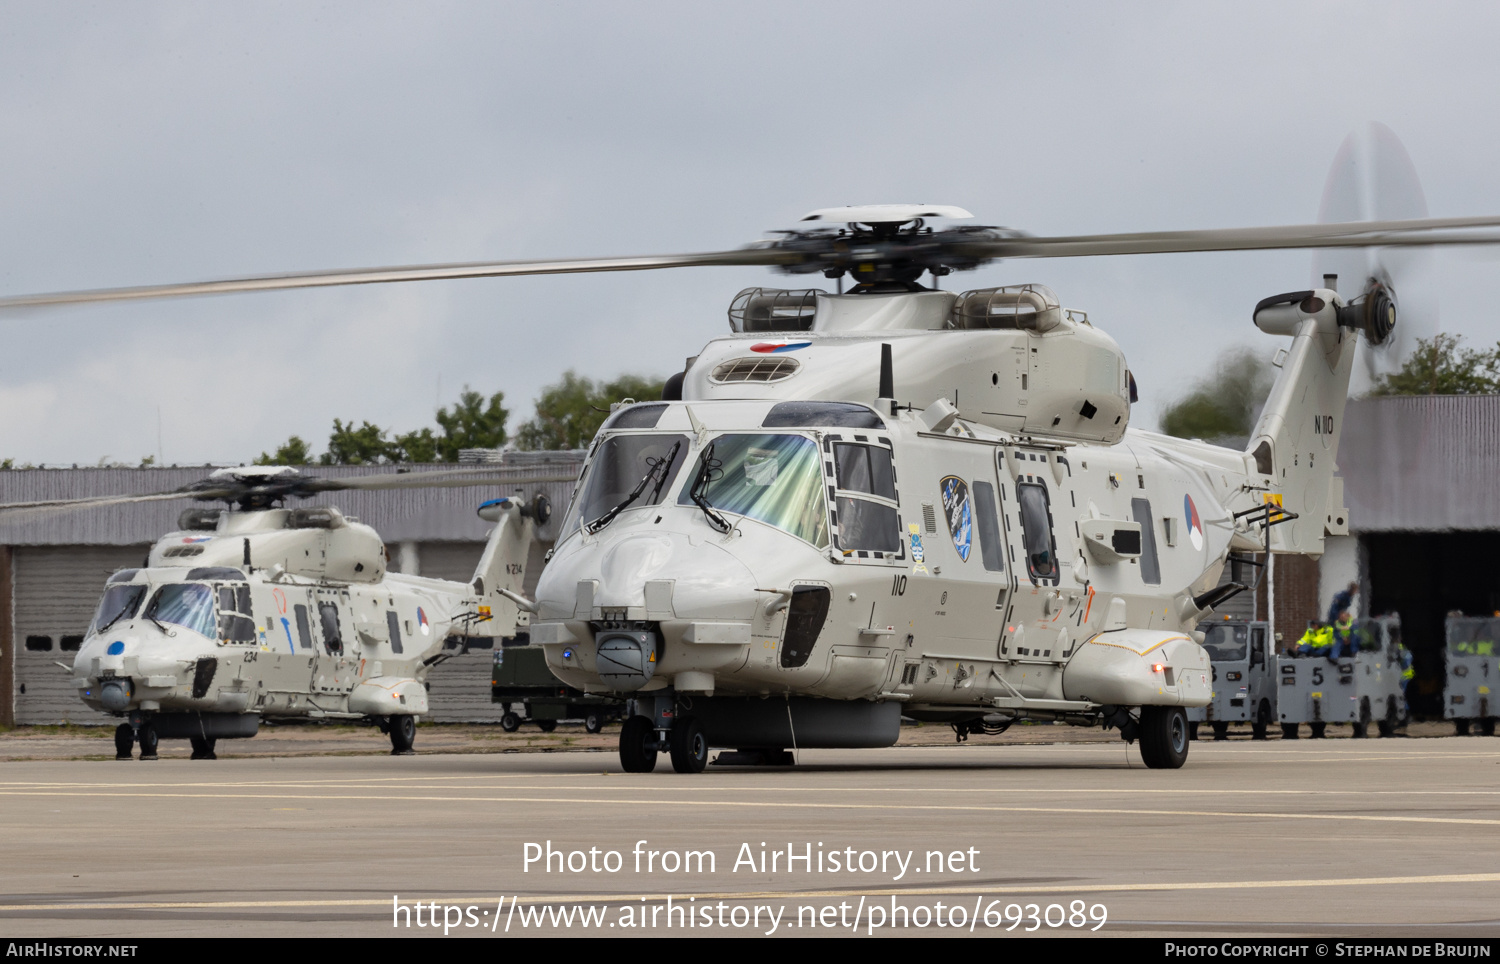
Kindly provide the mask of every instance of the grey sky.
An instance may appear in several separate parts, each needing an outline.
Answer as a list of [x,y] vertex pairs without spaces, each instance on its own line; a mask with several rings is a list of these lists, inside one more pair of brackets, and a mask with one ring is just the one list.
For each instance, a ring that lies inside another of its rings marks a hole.
[[[1315,220],[1325,174],[1344,135],[1374,119],[1392,126],[1413,156],[1433,215],[1500,214],[1500,61],[1493,55],[1500,12],[1481,4],[879,4],[10,3],[0,12],[0,293],[187,280],[257,272],[435,261],[680,252],[738,246],[819,206],[895,201],[959,204],[991,222],[1044,234],[1272,224]],[[464,386],[505,392],[518,424],[540,388],[570,367],[586,374],[669,373],[724,327],[729,298],[747,284],[797,286],[802,282],[751,268],[415,284],[38,311],[0,318],[0,455],[37,462],[135,460],[157,450],[157,407],[168,462],[246,459],[296,433],[321,447],[334,416],[414,429]],[[1309,254],[1263,253],[1007,262],[946,280],[954,288],[1041,280],[1112,333],[1124,348],[1144,392],[1135,424],[1153,427],[1158,409],[1229,344],[1276,347],[1249,324],[1257,299],[1308,284]],[[1483,343],[1500,338],[1493,296],[1494,256],[1446,251],[1435,258],[1444,327]]]

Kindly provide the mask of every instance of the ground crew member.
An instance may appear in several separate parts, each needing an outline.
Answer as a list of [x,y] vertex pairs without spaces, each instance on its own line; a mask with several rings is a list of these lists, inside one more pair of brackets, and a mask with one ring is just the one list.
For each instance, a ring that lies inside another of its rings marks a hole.
[[1358,590],[1358,582],[1350,582],[1347,588],[1335,594],[1328,610],[1327,621],[1332,624],[1339,619],[1340,615],[1350,609],[1355,594]]
[[1332,630],[1333,644],[1329,658],[1334,660],[1346,657],[1354,657],[1359,652],[1359,646],[1354,638],[1353,627],[1353,620],[1348,611],[1344,610],[1338,617]]
[[1331,655],[1333,644],[1333,632],[1332,627],[1325,623],[1312,622],[1300,640],[1294,652],[1296,656],[1327,656],[1333,659]]

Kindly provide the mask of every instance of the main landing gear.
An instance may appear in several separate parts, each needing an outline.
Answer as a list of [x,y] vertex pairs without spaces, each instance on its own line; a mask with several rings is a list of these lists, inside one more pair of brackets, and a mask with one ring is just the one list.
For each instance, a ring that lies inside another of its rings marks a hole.
[[657,729],[652,718],[644,716],[630,716],[624,723],[621,730],[619,748],[621,763],[624,770],[630,773],[644,773],[654,771],[658,753],[664,750],[668,752],[674,770],[679,773],[701,773],[707,765],[709,747],[702,725],[691,715],[667,720],[668,727],[664,732]]
[[391,755],[414,755],[413,745],[416,733],[416,720],[412,715],[387,716],[382,727],[390,739],[392,747]]
[[1189,727],[1184,709],[1180,707],[1158,706],[1142,706],[1138,734],[1142,759],[1148,768],[1175,769],[1183,766],[1188,755],[1189,737]]

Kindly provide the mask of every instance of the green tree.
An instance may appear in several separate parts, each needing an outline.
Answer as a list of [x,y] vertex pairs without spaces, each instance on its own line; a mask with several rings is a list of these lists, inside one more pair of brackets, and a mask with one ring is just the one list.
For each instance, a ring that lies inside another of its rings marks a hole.
[[313,460],[312,454],[306,442],[294,434],[287,441],[277,448],[273,454],[262,453],[255,459],[254,464],[259,465],[305,465],[312,464]]
[[496,392],[486,400],[482,394],[465,386],[451,413],[447,407],[440,408],[435,419],[443,430],[443,437],[437,441],[438,461],[457,462],[459,450],[469,448],[500,448],[508,439],[506,425],[510,412],[503,406],[504,392]]
[[1185,396],[1172,403],[1162,415],[1161,424],[1163,433],[1179,437],[1208,439],[1249,435],[1274,381],[1270,365],[1250,348],[1239,347],[1227,350],[1218,357],[1213,374],[1196,382]]
[[391,461],[394,446],[386,437],[386,431],[365,420],[357,429],[352,421],[346,425],[335,418],[327,450],[318,461],[326,465],[347,465],[374,464]]
[[1370,394],[1377,396],[1416,395],[1467,395],[1500,394],[1500,343],[1493,349],[1470,349],[1461,347],[1463,336],[1456,334],[1439,333],[1430,339],[1419,339],[1416,348],[1404,362],[1399,372],[1382,376]]
[[536,403],[536,417],[522,425],[517,434],[517,447],[529,450],[584,448],[608,416],[610,404],[630,398],[638,401],[660,399],[664,380],[645,376],[624,375],[601,385],[570,370],[559,381],[545,388]]

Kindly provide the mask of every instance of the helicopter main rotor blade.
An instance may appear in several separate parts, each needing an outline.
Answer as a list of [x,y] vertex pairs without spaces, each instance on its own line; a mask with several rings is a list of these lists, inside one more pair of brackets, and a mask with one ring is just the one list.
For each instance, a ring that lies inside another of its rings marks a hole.
[[577,475],[528,476],[521,478],[504,478],[495,476],[498,466],[484,469],[456,470],[422,473],[393,473],[344,479],[309,478],[297,480],[295,486],[279,486],[274,483],[259,484],[249,483],[235,485],[211,484],[167,492],[113,495],[0,504],[0,511],[83,509],[135,503],[190,499],[200,501],[235,500],[259,491],[270,493],[277,489],[287,488],[289,497],[306,497],[327,491],[404,489],[493,486],[510,486],[519,487],[536,484],[576,481]]
[[104,496],[8,503],[0,504],[0,512],[21,510],[87,508],[125,504],[200,498],[210,499],[227,497],[232,494],[231,490],[223,490],[223,494],[192,492],[174,492],[128,495]]
[[697,266],[772,266],[800,261],[802,256],[769,248],[750,248],[742,250],[675,255],[620,258],[458,263],[289,273],[200,282],[83,290],[15,296],[0,298],[0,309],[182,297],[258,291],[435,280],[532,275],[634,271]]
[[461,470],[431,473],[398,473],[341,479],[312,479],[302,488],[311,491],[374,490],[389,490],[422,488],[471,487],[487,485],[504,486],[524,486],[533,484],[575,482],[578,474],[512,478],[494,477],[492,468],[489,474],[465,473]]
[[1124,234],[1010,238],[998,240],[960,243],[954,247],[963,253],[981,257],[1008,258],[1065,257],[1304,248],[1500,244],[1500,233],[1476,229],[1500,228],[1500,217],[1467,217],[1333,223],[1256,228],[1153,232]]
[[[797,236],[737,250],[691,254],[598,259],[479,262],[275,274],[203,282],[70,291],[0,297],[0,310],[73,304],[169,298],[257,291],[468,278],[651,270],[700,266],[764,266],[815,271],[860,260],[863,241],[830,236],[822,237]],[[1500,217],[1467,217],[1119,234],[1043,237],[1023,235],[948,242],[941,249],[974,263],[1003,258],[1066,257],[1303,248],[1500,244],[1500,234],[1477,229],[1500,229]],[[869,256],[880,258],[878,241]]]

